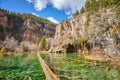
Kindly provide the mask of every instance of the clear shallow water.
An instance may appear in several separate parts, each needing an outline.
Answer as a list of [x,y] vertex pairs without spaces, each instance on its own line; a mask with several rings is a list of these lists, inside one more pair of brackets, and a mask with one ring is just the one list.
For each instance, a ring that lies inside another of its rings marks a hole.
[[0,58],[0,80],[45,80],[45,76],[42,70],[42,67],[40,65],[36,55],[35,54],[31,54],[27,53],[29,54],[15,55],[5,56],[2,58]]
[[67,54],[65,58],[65,56],[49,54],[50,55],[46,54],[43,54],[41,55],[42,57],[46,62],[52,70],[58,77],[59,75],[60,80],[120,80],[120,68],[114,68],[111,66],[106,66],[106,64],[104,63],[97,63],[97,66],[94,66],[93,60],[92,62],[90,61],[85,61],[80,59],[80,57],[79,57],[75,54]]

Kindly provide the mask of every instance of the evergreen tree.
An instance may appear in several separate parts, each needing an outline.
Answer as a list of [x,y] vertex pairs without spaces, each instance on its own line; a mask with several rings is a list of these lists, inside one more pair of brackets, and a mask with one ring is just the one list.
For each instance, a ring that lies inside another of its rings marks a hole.
[[78,15],[79,13],[78,9],[74,15]]
[[42,38],[39,44],[40,50],[42,50],[46,48],[46,37],[42,37]]
[[82,7],[80,13],[84,13],[85,11],[84,7]]

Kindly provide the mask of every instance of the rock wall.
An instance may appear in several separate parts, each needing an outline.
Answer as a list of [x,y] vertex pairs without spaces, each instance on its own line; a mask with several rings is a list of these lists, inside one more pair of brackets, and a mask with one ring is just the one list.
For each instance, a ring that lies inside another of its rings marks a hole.
[[[115,14],[114,8],[106,8],[108,9],[103,8],[103,9],[97,11],[90,15],[89,16],[87,12],[85,12],[81,14],[76,15],[68,21],[64,21],[58,25],[56,26],[56,30],[54,38],[51,45],[52,45],[51,50],[64,50],[66,45],[72,44],[76,43],[74,42],[81,39],[86,39],[88,44],[92,44],[95,43],[95,45],[94,47],[98,47],[102,49],[107,48],[108,52],[113,53],[120,53],[120,47],[114,46],[120,44],[120,30],[117,28],[120,28],[119,24],[120,22],[120,21],[116,16],[116,12]],[[110,48],[115,49],[111,52]],[[93,45],[92,47],[91,45],[91,49],[93,49]],[[114,37],[113,35],[114,33]]]

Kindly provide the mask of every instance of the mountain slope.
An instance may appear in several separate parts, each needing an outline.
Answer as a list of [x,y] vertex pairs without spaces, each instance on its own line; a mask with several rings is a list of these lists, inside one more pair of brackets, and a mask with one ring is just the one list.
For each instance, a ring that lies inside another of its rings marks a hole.
[[[56,24],[53,23],[46,19],[40,18],[36,16],[29,14],[19,14],[18,12],[18,14],[10,12],[0,9],[0,40],[2,43],[7,40],[12,40],[12,39],[18,42],[19,43],[24,42],[22,41],[26,41],[30,43],[35,44],[40,41],[43,36],[48,37],[46,38],[53,37],[55,32],[55,28]],[[4,43],[3,45],[5,45]]]

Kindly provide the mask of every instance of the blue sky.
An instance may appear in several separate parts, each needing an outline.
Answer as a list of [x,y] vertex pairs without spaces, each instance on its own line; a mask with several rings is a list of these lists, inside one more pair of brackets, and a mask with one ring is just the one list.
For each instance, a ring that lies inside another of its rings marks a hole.
[[7,10],[14,12],[25,13],[30,13],[37,16],[48,19],[55,23],[58,23],[62,21],[62,20],[66,20],[70,19],[72,15],[77,11],[75,10],[80,10],[83,5],[84,5],[85,1],[86,0],[0,0],[0,7]]

